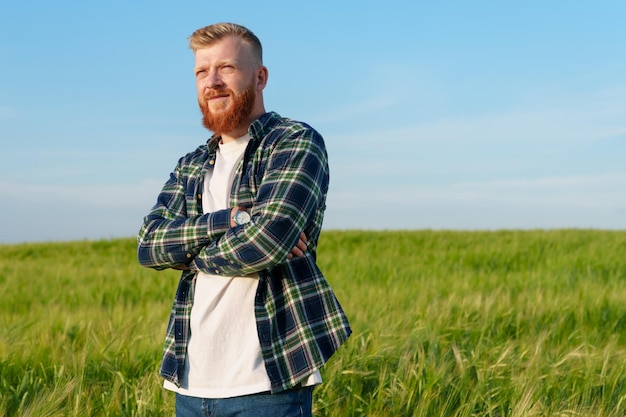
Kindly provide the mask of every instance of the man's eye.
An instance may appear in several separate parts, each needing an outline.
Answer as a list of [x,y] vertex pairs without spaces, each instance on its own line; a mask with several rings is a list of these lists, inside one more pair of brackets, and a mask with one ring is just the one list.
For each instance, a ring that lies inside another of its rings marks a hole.
[[201,79],[201,78],[205,78],[208,72],[205,70],[200,70],[195,72],[197,73],[195,74],[196,78]]
[[223,72],[225,72],[227,73],[235,71],[235,67],[232,65],[224,65],[219,69]]

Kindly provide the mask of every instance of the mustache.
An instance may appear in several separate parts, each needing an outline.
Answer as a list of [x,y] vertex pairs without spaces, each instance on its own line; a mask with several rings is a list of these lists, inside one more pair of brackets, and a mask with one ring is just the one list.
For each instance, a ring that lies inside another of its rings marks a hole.
[[218,97],[231,96],[233,95],[232,90],[228,89],[221,89],[217,90],[211,89],[213,90],[209,90],[203,94],[203,99],[207,100]]

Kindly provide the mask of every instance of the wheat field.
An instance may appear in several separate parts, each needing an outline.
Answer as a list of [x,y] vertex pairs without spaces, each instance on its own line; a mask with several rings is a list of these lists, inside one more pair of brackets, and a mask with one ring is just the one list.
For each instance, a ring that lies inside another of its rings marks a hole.
[[[473,231],[324,231],[320,241],[318,261],[350,318],[354,334],[323,370],[324,383],[314,391],[315,416],[516,416],[567,416],[622,417],[626,410],[626,232],[593,230]],[[173,416],[173,396],[163,389],[157,372],[165,326],[179,273],[144,269],[137,264],[134,238],[97,241],[0,245],[0,416]]]

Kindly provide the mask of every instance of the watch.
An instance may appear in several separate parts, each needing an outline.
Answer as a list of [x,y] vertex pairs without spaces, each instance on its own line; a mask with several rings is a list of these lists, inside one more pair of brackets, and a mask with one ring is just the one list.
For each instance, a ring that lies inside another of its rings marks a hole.
[[236,225],[241,225],[245,224],[249,222],[251,218],[249,213],[245,211],[241,210],[237,209],[232,217],[232,219]]

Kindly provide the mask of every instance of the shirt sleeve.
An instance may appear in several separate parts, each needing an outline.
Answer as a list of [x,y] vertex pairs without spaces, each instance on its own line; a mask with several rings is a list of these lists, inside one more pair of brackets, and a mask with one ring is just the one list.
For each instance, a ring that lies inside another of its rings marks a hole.
[[185,174],[186,166],[182,157],[176,168],[161,190],[156,203],[144,219],[138,235],[138,258],[141,265],[156,269],[174,268],[179,269],[187,269],[189,264],[205,245],[219,237],[227,231],[230,225],[230,208],[206,214],[188,212],[188,201],[185,191],[189,186],[188,181],[189,176]]
[[233,275],[242,275],[268,269],[286,261],[289,253],[318,211],[324,209],[329,177],[327,155],[322,137],[312,128],[303,128],[287,134],[282,133],[273,146],[262,151],[262,158],[267,158],[254,205],[251,210],[251,221],[246,224],[231,228],[222,236],[202,249],[192,262],[193,268],[214,274]]

